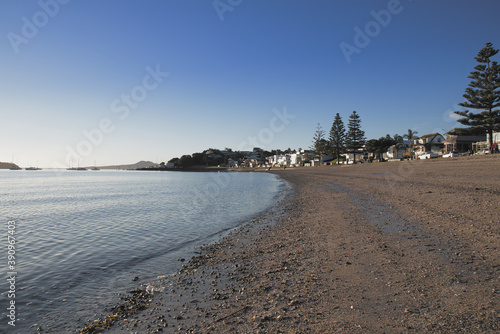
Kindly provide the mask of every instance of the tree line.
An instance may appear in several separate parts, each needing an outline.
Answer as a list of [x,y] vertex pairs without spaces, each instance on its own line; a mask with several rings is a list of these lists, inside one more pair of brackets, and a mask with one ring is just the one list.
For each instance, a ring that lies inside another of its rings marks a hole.
[[[479,63],[470,74],[468,78],[472,79],[463,96],[467,101],[458,104],[463,107],[478,110],[476,114],[469,110],[461,111],[454,111],[454,113],[462,117],[457,120],[460,124],[467,126],[461,133],[487,134],[489,150],[492,154],[496,145],[493,141],[493,132],[500,132],[500,83],[500,67],[497,62],[490,59],[500,51],[498,49],[494,49],[492,43],[486,43],[485,47],[481,49],[475,59]],[[325,132],[319,123],[314,135],[311,149],[321,158],[324,155],[332,155],[336,157],[339,164],[342,153],[353,153],[355,163],[356,155],[362,148],[367,152],[377,154],[381,159],[383,154],[392,146],[396,145],[396,150],[403,147],[403,139],[413,140],[417,132],[409,129],[407,134],[401,136],[396,134],[392,137],[388,134],[383,138],[366,140],[364,133],[361,129],[361,118],[354,110],[349,117],[347,130],[339,113],[336,114],[327,139]]]
[[353,111],[349,118],[347,130],[339,113],[336,114],[330,130],[328,138],[325,137],[325,132],[319,123],[313,139],[312,149],[320,158],[324,155],[331,155],[335,156],[339,165],[341,158],[341,154],[350,153],[354,155],[354,164],[356,161],[356,153],[365,152],[372,153],[379,157],[380,160],[383,160],[382,154],[387,152],[390,147],[395,145],[397,150],[404,148],[403,140],[406,138],[410,140],[416,136],[417,132],[409,129],[407,134],[403,136],[396,134],[392,137],[388,134],[383,138],[366,140],[365,134],[361,127],[361,118],[357,112]]
[[339,113],[337,113],[330,130],[328,139],[327,137],[326,139],[325,132],[319,123],[313,139],[313,144],[312,148],[320,158],[324,155],[334,154],[337,158],[337,162],[339,163],[341,154],[346,153],[357,153],[365,144],[366,140],[364,131],[361,128],[361,120],[356,111],[353,111],[349,118],[348,128],[346,129]]
[[[294,153],[298,151],[289,148],[285,150],[277,149],[267,150],[257,147],[253,148],[253,152],[239,151],[234,151],[230,148],[226,148],[222,150],[211,148],[200,152],[184,155],[170,159],[168,162],[177,168],[202,167],[225,165],[227,165],[230,159],[236,162],[240,163],[248,158],[249,156],[261,158],[274,155]],[[165,161],[159,164],[161,168],[166,167]]]

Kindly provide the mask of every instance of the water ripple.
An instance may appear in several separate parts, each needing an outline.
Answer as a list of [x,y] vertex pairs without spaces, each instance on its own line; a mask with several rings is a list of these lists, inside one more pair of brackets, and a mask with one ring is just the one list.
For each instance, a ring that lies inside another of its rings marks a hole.
[[[84,325],[85,319],[93,317],[93,312],[102,312],[118,298],[115,290],[125,291],[131,287],[131,279],[139,274],[145,279],[168,273],[178,268],[177,257],[191,247],[203,244],[215,235],[232,228],[251,216],[271,205],[282,184],[274,175],[254,173],[170,173],[106,171],[87,173],[40,171],[34,172],[14,171],[0,171],[0,214],[6,222],[14,218],[17,223],[17,242],[19,282],[17,299],[19,320],[16,328],[18,333],[27,333],[31,324],[43,322],[49,331],[58,332],[73,331],[75,327]],[[65,317],[61,320],[60,313],[65,311]],[[6,273],[5,263],[0,268]],[[0,333],[5,329],[0,324]]]

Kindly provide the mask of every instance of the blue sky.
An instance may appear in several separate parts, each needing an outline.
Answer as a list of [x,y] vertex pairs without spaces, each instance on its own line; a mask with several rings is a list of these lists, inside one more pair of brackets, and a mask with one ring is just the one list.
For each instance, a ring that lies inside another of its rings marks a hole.
[[[255,144],[263,148],[309,148],[318,122],[328,132],[335,114],[339,112],[346,124],[353,109],[361,116],[363,130],[368,138],[407,133],[408,128],[423,134],[450,130],[459,124],[448,114],[457,107],[469,82],[468,75],[475,65],[474,57],[487,41],[500,49],[500,1],[452,1],[386,0],[382,1],[228,0],[205,1],[183,0],[57,0],[23,1],[7,0],[0,2],[1,68],[0,93],[0,161],[14,161],[23,166],[64,167],[69,164],[100,165],[131,163],[143,160],[158,162],[210,148],[252,149]],[[353,53],[342,52],[348,44]]]

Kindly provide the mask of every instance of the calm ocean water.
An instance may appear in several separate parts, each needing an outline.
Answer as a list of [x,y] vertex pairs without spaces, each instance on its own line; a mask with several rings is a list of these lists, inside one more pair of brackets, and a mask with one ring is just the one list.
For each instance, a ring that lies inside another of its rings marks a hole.
[[[36,332],[35,324],[40,325],[49,333],[72,332],[120,301],[118,294],[128,291],[161,275],[174,273],[180,266],[179,258],[192,256],[194,247],[213,241],[225,231],[235,228],[274,203],[277,194],[286,186],[278,177],[265,173],[196,173],[117,171],[19,171],[1,170],[0,175],[0,186],[3,256],[0,267],[4,278],[1,290],[1,308],[0,333],[27,333]],[[16,221],[15,298],[9,298],[8,265],[8,221]],[[8,325],[9,300],[15,300],[16,327]],[[132,281],[138,275],[140,280]]]

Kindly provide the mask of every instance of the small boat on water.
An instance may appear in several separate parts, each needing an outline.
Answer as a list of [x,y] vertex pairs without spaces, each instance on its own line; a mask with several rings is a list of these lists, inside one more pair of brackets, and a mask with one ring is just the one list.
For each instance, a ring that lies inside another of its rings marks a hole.
[[97,171],[101,169],[97,168],[96,164],[96,160],[94,163],[94,167],[90,170]]
[[10,170],[22,170],[22,168],[18,167],[14,167],[10,168]]
[[41,168],[35,167],[27,167],[29,168],[25,168],[25,170],[41,170]]
[[67,170],[85,171],[87,171],[87,168],[81,167],[79,167],[79,161],[78,159],[78,164],[76,168],[74,167],[67,168]]

